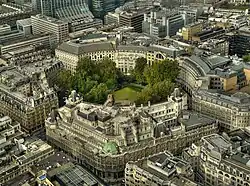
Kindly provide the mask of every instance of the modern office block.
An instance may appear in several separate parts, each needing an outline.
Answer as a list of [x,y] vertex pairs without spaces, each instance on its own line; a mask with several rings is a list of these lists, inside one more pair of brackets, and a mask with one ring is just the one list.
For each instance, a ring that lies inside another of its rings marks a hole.
[[187,19],[185,14],[180,14],[176,11],[160,10],[162,11],[151,11],[150,13],[146,14],[144,14],[144,19],[142,25],[143,28],[142,29],[144,33],[147,33],[151,35],[159,37],[174,36],[178,31],[180,29],[184,26],[186,25],[186,19]]
[[26,19],[18,20],[16,24],[17,24],[17,29],[21,32],[23,32],[25,37],[31,35],[32,33],[32,28],[31,19],[29,18]]
[[229,40],[229,55],[236,55],[240,57],[245,56],[243,55],[248,55],[250,52],[250,31],[249,27],[241,27],[236,34],[231,36]]
[[41,15],[37,15],[35,16],[31,16],[31,22],[34,36],[35,35],[43,33],[48,33],[56,35],[57,44],[58,43],[65,41],[68,38],[69,30],[68,26],[68,22],[64,21],[58,20],[54,18]]
[[142,31],[142,23],[144,18],[144,14],[150,12],[150,8],[146,8],[144,9],[134,9],[126,11],[121,12],[120,14],[119,25],[124,26],[134,27],[134,30],[139,33],[143,32]]
[[92,5],[91,9],[95,17],[102,18],[103,18],[106,13],[115,11],[115,9],[123,5],[125,1],[123,0],[92,0],[91,3],[91,7]]

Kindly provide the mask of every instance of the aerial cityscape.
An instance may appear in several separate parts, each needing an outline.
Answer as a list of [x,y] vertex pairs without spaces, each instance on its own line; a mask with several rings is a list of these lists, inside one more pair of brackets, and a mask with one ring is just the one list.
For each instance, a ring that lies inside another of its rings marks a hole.
[[0,186],[250,186],[250,5],[249,0],[0,0]]

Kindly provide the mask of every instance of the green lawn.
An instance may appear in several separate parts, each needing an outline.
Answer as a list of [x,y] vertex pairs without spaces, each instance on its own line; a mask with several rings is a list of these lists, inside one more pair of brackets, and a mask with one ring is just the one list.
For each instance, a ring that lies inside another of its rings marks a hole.
[[142,88],[137,86],[132,85],[128,85],[128,86],[114,92],[114,96],[115,100],[119,101],[123,101],[127,100],[133,102],[137,99],[137,93],[141,91]]

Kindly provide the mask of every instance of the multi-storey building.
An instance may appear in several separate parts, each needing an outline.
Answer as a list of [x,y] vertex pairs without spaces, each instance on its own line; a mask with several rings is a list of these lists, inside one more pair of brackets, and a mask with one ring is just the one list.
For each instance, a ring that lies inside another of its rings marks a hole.
[[[180,5],[182,6],[178,7],[178,10],[180,14],[185,14],[189,17],[192,22],[194,22],[194,21],[198,20],[199,16],[204,12],[204,8],[203,10],[204,7],[200,6],[198,2],[198,4],[191,4],[191,2],[188,6],[186,5]],[[187,0],[183,0],[185,1]]]
[[[178,124],[178,117],[182,110],[186,108],[186,96],[181,95],[177,88],[167,102],[154,105],[142,106],[141,107],[129,106],[120,107],[113,105],[114,101],[111,96],[104,105],[95,105],[88,103],[80,103],[73,92],[66,105],[66,106],[52,112],[46,121],[46,131],[47,139],[50,143],[72,155],[80,163],[85,165],[95,174],[110,185],[120,185],[124,175],[125,164],[129,161],[136,161],[141,158],[157,153],[168,150],[174,153],[180,152],[181,149],[199,140],[202,136],[213,133],[217,131],[217,123],[209,119],[203,120],[199,117],[198,120],[192,121],[193,117],[187,117],[182,119],[180,124]],[[202,124],[197,129],[197,122]]]
[[181,68],[178,80],[185,90],[192,96],[192,100],[189,105],[191,107],[196,111],[217,119],[222,127],[231,130],[238,128],[243,128],[249,126],[249,104],[250,104],[248,95],[244,93],[239,93],[226,95],[224,92],[228,92],[236,90],[249,84],[249,65],[242,62],[233,60],[219,56],[213,55],[202,55],[198,54],[190,57],[186,57],[179,61],[180,67]]
[[43,45],[47,48],[51,48],[55,46],[56,40],[57,39],[53,36],[49,34],[41,34],[43,35],[30,36],[17,39],[15,38],[8,41],[1,42],[1,47],[0,45],[1,51],[1,55],[7,54],[9,52],[13,52],[11,51],[22,49],[29,46],[36,45]]
[[[183,150],[182,155],[183,159],[187,161],[191,166],[194,172],[194,179],[197,183],[201,183],[203,182],[202,178],[204,177],[200,176],[199,171],[200,153],[200,146],[195,144],[192,144],[191,146]],[[199,142],[198,143],[199,145]]]
[[[73,162],[69,162],[65,164],[64,164],[59,167],[55,168],[51,170],[46,174],[46,171],[42,171],[39,176],[37,180],[38,180],[38,183],[43,184],[50,180],[56,185],[81,185],[81,184],[89,186],[104,186],[105,184],[101,183],[99,179],[95,177],[88,171],[81,166],[76,164],[71,163]],[[38,179],[40,178],[47,178],[45,179]]]
[[192,40],[192,36],[197,33],[202,31],[202,23],[198,22],[199,23],[195,23],[187,25],[186,26],[182,28],[182,32],[181,34],[184,40]]
[[[4,116],[0,118],[0,145],[1,143],[0,152],[1,156],[0,157],[1,161],[5,159],[5,158],[4,158],[7,152],[6,153],[6,148],[7,150],[9,146],[11,146],[14,141],[15,138],[19,138],[24,133],[21,131],[21,127],[19,123],[12,121],[12,119],[8,116]],[[6,157],[7,160],[7,155]]]
[[245,130],[237,130],[228,135],[221,136],[217,134],[214,134],[203,137],[201,141],[200,166],[200,173],[203,177],[203,181],[204,185],[211,186],[224,186],[229,185],[250,186],[250,173],[249,164],[250,160],[249,155],[249,141],[250,137],[249,135],[249,131]]
[[194,94],[193,97],[192,104],[192,108],[196,111],[207,115],[214,118],[218,119],[219,122],[221,127],[229,130],[233,130],[239,128],[243,128],[249,126],[250,122],[250,97],[247,93],[243,93],[239,92],[234,94],[230,96],[227,96],[222,94],[214,93],[210,93],[207,91],[199,91],[198,94]]
[[32,27],[31,20],[30,18],[26,18],[28,19],[17,20],[16,24],[17,26],[17,30],[18,28],[19,32],[23,32],[24,36],[26,37],[32,34]]
[[243,87],[249,83],[249,69],[248,65],[241,62],[232,62],[234,61],[220,56],[212,55],[194,55],[190,57],[186,57],[179,61],[180,67],[180,73],[178,80],[184,89],[192,96],[192,100],[189,105],[191,107],[196,111],[217,119],[222,127],[231,130],[238,128],[243,128],[249,125],[250,114],[249,109],[249,96],[244,93],[237,93],[233,95],[226,95],[222,92],[226,92],[239,89],[239,88]]
[[72,1],[64,0],[32,0],[32,2],[33,10],[37,11],[37,12],[47,16],[50,16],[55,17],[57,13],[57,11],[64,8],[71,7],[73,8],[79,6],[84,6],[86,3],[86,1],[78,0],[70,0]]
[[43,61],[43,60],[51,57],[51,50],[43,45],[32,45],[30,46],[24,47],[21,49],[13,50],[1,56],[0,61],[1,64],[8,65],[12,65],[21,66],[30,63],[38,62],[39,61]]
[[239,29],[236,34],[231,37],[229,41],[229,55],[236,55],[240,57],[244,56],[245,55],[249,54],[250,44],[250,32],[249,27],[243,27]]
[[[5,115],[9,115],[14,121],[18,121],[21,125],[24,131],[32,133],[40,129],[44,126],[44,121],[50,112],[53,107],[58,107],[58,100],[56,92],[51,88],[49,88],[49,82],[52,81],[54,76],[59,68],[55,68],[52,63],[44,66],[32,64],[33,68],[32,69],[30,65],[17,68],[11,67],[2,67],[0,77],[0,98],[1,96],[0,105],[1,103],[0,113]],[[47,77],[47,75],[51,75]]]
[[33,34],[35,35],[43,33],[48,33],[56,35],[56,39],[58,43],[65,41],[67,39],[68,39],[69,30],[68,26],[68,22],[58,20],[54,18],[41,15],[37,15],[35,16],[31,16],[31,21]]
[[11,144],[8,148],[9,150],[2,155],[2,153],[0,157],[2,161],[1,160],[0,169],[0,184],[4,184],[8,181],[15,178],[16,177],[20,176],[20,175],[29,171],[31,166],[35,165],[40,161],[41,161],[54,154],[54,149],[49,145],[43,141],[39,139],[28,139],[26,140],[20,136],[19,138],[17,137],[13,137],[12,139],[8,139],[11,143]]
[[163,10],[165,9],[158,11],[152,11],[149,13],[144,14],[144,19],[142,23],[142,31],[151,35],[159,37],[173,36],[177,34],[175,33],[184,26],[185,26],[188,18],[185,14],[179,14],[178,11],[172,10],[174,11],[168,10]]
[[104,21],[104,23],[105,25],[114,24],[118,25],[120,20],[119,21],[120,17],[120,14],[116,12],[108,12],[106,16],[105,14]]
[[206,51],[210,52],[214,54],[225,56],[228,56],[229,48],[229,43],[228,39],[210,39],[210,40],[200,43],[200,46],[199,44],[198,48],[203,50]]
[[95,17],[102,18],[103,18],[106,13],[115,11],[115,9],[123,5],[125,1],[123,0],[91,0],[91,9]]
[[[90,34],[80,39],[76,39],[63,43],[56,49],[55,54],[58,59],[63,62],[65,68],[73,72],[75,72],[77,66],[79,61],[84,57],[88,56],[93,60],[98,61],[108,57],[116,63],[116,67],[126,74],[130,72],[134,68],[135,64],[135,60],[140,57],[147,58],[148,64],[152,65],[156,61],[162,60],[167,58],[174,59],[185,52],[183,48],[170,46],[161,46],[156,44],[152,44],[148,46],[144,46],[137,43],[133,43],[125,42],[128,44],[118,43],[120,39],[124,36],[121,34],[116,38],[101,34]],[[130,39],[134,37],[137,38],[137,42],[139,40],[137,36],[138,35],[134,36],[126,36]]]
[[0,25],[0,33],[1,35],[7,33],[11,31],[11,26],[7,24],[2,24],[4,25]]
[[192,40],[195,41],[202,42],[206,41],[210,39],[223,39],[225,36],[225,29],[218,27],[217,28],[213,28],[202,31],[197,33],[192,36]]
[[69,32],[73,32],[93,27],[98,27],[102,26],[102,20],[98,19],[95,19],[93,15],[89,9],[87,2],[82,0],[74,0],[70,1],[66,0],[34,0],[33,2],[33,6],[43,15],[49,16],[52,17],[68,22],[69,26]]
[[121,12],[120,14],[119,25],[121,26],[125,26],[134,27],[135,32],[141,33],[142,31],[142,23],[144,19],[144,15],[145,13],[149,13],[151,9],[151,7],[144,7],[142,8],[132,9],[125,11]]
[[16,21],[19,20],[29,18],[31,15],[31,10],[20,7],[12,6],[15,4],[3,4],[1,5],[1,9],[3,13],[0,13],[0,25],[6,24],[7,23],[12,26],[14,26],[16,25]]
[[144,158],[134,162],[127,162],[125,170],[125,185],[130,186],[150,185],[153,186],[168,186],[172,185],[185,186],[185,185],[190,186],[195,186],[199,185],[192,181],[193,171],[191,165],[187,162],[182,159],[175,157],[170,153],[166,152],[155,154],[146,158]]

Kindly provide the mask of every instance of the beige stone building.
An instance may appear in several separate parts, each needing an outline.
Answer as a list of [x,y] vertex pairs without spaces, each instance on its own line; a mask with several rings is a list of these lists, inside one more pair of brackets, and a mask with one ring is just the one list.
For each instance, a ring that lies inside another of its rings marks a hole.
[[50,112],[52,108],[58,107],[58,98],[56,93],[51,87],[50,89],[49,83],[53,82],[54,76],[58,68],[49,62],[48,67],[35,66],[35,64],[29,65],[21,68],[9,67],[2,67],[0,75],[0,113],[6,115],[10,116],[13,120],[19,122],[21,125],[22,129],[26,132],[32,133],[40,129],[44,126],[44,121]]
[[162,153],[155,154],[146,158],[144,158],[134,162],[127,162],[125,170],[125,186],[139,186],[143,185],[158,186],[199,186],[193,180],[193,171],[191,165],[187,162],[180,158],[174,157],[171,153],[165,152],[160,152]]
[[229,136],[225,135],[223,137],[217,134],[210,135],[202,138],[201,142],[200,167],[200,173],[203,177],[204,185],[211,186],[224,186],[228,185],[249,186],[250,184],[250,167],[249,163],[250,161],[248,148],[249,148],[248,142],[250,138],[249,131],[245,130],[238,130],[229,134]]
[[78,63],[82,58],[87,57],[95,61],[99,61],[105,58],[108,58],[112,60],[116,63],[116,67],[124,73],[127,74],[135,67],[135,60],[138,58],[143,57],[147,59],[148,64],[152,65],[156,61],[167,59],[174,59],[182,53],[184,52],[184,49],[176,48],[172,46],[161,46],[154,43],[146,44],[140,44],[140,42],[143,43],[144,36],[141,36],[141,42],[140,39],[140,35],[137,41],[135,36],[131,35],[131,38],[135,37],[134,40],[136,41],[129,41],[125,42],[122,41],[123,35],[122,33],[118,34],[119,33],[113,34],[116,36],[110,36],[103,34],[96,33],[94,34],[90,34],[80,39],[74,39],[63,43],[55,50],[55,54],[58,59],[63,62],[65,69],[75,72]]
[[75,96],[74,92],[67,102],[67,105],[52,112],[46,121],[46,132],[47,138],[50,143],[72,155],[78,162],[86,166],[95,174],[110,185],[120,185],[124,177],[124,172],[125,164],[129,161],[135,161],[153,154],[168,150],[174,153],[179,152],[185,147],[199,140],[202,136],[217,132],[217,123],[213,120],[199,116],[194,113],[185,114],[185,117],[181,113],[187,106],[186,96],[181,94],[177,88],[171,97],[169,97],[168,101],[163,103],[138,107],[132,106],[120,106],[112,105],[112,101],[108,102],[103,105],[96,105],[88,103],[81,103]]
[[195,54],[189,57],[184,57],[179,60],[180,72],[178,79],[178,81],[182,86],[184,90],[190,95],[189,103],[189,107],[198,112],[218,120],[220,127],[230,130],[246,127],[250,125],[250,98],[248,94],[244,93],[239,93],[233,94],[229,91],[234,91],[248,85],[248,70],[249,66],[240,61],[206,53],[199,54]]
[[0,117],[0,185],[6,185],[6,182],[19,176],[24,173],[28,172],[31,166],[53,154],[55,150],[49,145],[43,141],[39,139],[33,139],[35,138],[25,140],[24,136],[23,138],[24,134],[21,130],[20,124],[14,121],[8,116]]

